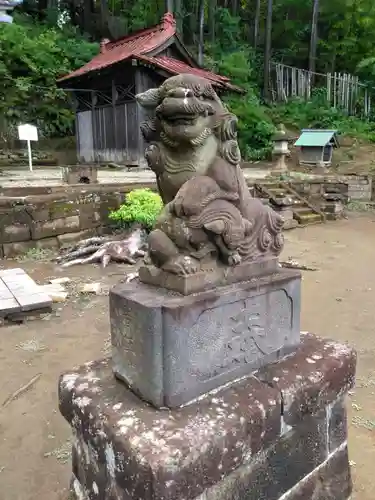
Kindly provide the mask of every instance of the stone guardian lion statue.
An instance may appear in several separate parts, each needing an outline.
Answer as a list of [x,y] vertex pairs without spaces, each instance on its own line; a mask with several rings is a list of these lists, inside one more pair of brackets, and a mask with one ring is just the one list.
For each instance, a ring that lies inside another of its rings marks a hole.
[[158,89],[151,89],[136,96],[138,103],[154,115],[140,126],[148,146],[145,155],[149,166],[155,174],[159,191],[165,204],[163,211],[149,237],[149,265],[164,272],[182,276],[211,271],[220,268],[224,270],[236,266],[244,266],[248,263],[275,261],[283,247],[283,220],[281,216],[251,196],[240,166],[241,157],[237,139],[237,118],[229,112],[207,80],[190,74],[183,74],[167,79]]

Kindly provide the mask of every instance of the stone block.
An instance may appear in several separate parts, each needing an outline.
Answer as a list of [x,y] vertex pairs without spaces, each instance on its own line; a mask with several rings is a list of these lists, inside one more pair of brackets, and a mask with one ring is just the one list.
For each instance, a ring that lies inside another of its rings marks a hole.
[[50,237],[55,236],[66,233],[79,231],[80,227],[80,220],[78,215],[43,222],[41,221],[32,223],[31,228],[32,239],[37,240]]
[[71,184],[94,184],[98,183],[98,170],[96,165],[74,165],[70,166],[62,167],[62,178],[64,183]]
[[207,290],[216,289],[224,285],[230,285],[235,283],[249,281],[253,282],[257,278],[267,276],[267,281],[272,276],[276,274],[280,268],[279,263],[277,258],[271,258],[258,261],[243,262],[235,266],[228,267],[221,265],[199,271],[192,274],[178,275],[174,273],[165,271],[152,265],[144,265],[139,268],[139,278],[141,282],[151,285],[168,289],[186,296]]
[[346,395],[340,396],[337,400],[330,405],[327,406],[328,437],[329,441],[328,443],[330,454],[346,442],[347,438],[347,428],[348,424],[347,420]]
[[32,221],[37,222],[46,221],[50,220],[50,215],[49,208],[45,206],[41,207],[36,207],[32,205],[28,205],[27,208],[29,214]]
[[80,205],[76,201],[76,195],[70,200],[57,200],[53,202],[49,205],[49,217],[51,220],[69,217],[74,216],[78,216],[80,213]]
[[30,240],[25,242],[5,243],[3,245],[3,251],[4,257],[9,258],[11,258],[21,254],[25,254],[26,253],[33,248],[35,248],[35,241]]
[[157,500],[170,500],[196,497],[244,462],[249,462],[253,456],[272,445],[280,434],[281,401],[277,391],[269,388],[252,377],[238,383],[235,388],[228,388],[208,397],[200,402],[174,411],[156,410],[142,401],[113,377],[109,359],[87,365],[74,372],[63,375],[60,380],[59,395],[60,410],[74,430],[76,438],[73,444],[76,477],[85,489],[92,489],[94,482],[99,490],[98,498],[112,498],[104,495],[116,486],[122,492],[128,491],[128,498],[137,498]]
[[[72,489],[76,500],[139,500],[174,500],[178,499],[205,500],[239,500],[252,499],[285,500],[348,500],[352,490],[345,429],[345,399],[341,396],[314,413],[304,414],[290,426],[284,422],[284,397],[290,393],[290,407],[297,407],[302,399],[295,389],[295,376],[302,388],[311,384],[312,374],[303,368],[297,373],[302,353],[314,356],[313,337],[304,335],[300,346],[289,358],[290,378],[284,365],[284,392],[255,376],[242,379],[229,387],[225,386],[211,392],[190,405],[171,410],[153,408],[139,398],[129,389],[113,377],[109,359],[90,363],[61,376],[59,386],[59,408],[73,430],[73,451],[72,458],[73,474]],[[337,365],[332,364],[332,344],[336,346],[335,358],[346,365],[348,347],[316,338],[315,348],[319,343],[322,363],[326,368],[315,381],[321,392],[336,379]],[[279,366],[280,362],[270,365],[270,371]],[[342,383],[342,391],[348,386]]]
[[2,236],[1,238],[3,243],[17,242],[26,240],[31,239],[31,233],[29,225],[16,223],[11,225],[7,225],[2,228]]
[[283,227],[283,230],[288,230],[296,228],[299,224],[297,220],[295,219],[288,219],[290,220],[286,220]]
[[0,243],[10,243],[20,241],[25,241],[31,238],[30,229],[31,220],[29,215],[23,207],[11,207],[7,209],[3,207],[0,211]]
[[293,210],[292,210],[288,208],[284,208],[280,210],[278,210],[279,214],[283,217],[284,221],[292,220],[294,216],[293,214]]
[[322,184],[320,183],[311,183],[310,186],[310,195],[321,195],[322,193]]
[[[345,393],[354,386],[356,365],[356,352],[348,346],[342,345],[336,342],[324,340],[311,334],[301,334],[301,344],[293,357],[285,358],[278,363],[264,366],[255,373],[258,378],[281,392],[283,399],[283,413],[285,422],[289,425],[296,425],[305,415],[318,413],[328,405],[335,402],[340,395]],[[322,380],[326,381],[322,387]]]
[[59,246],[63,247],[68,246],[74,243],[84,239],[89,238],[96,235],[97,231],[94,229],[87,229],[89,230],[85,230],[71,233],[67,233],[62,235],[57,235],[57,239]]
[[248,375],[262,365],[278,359],[299,344],[300,336],[300,273],[293,270],[283,270],[273,275],[222,287],[188,296],[184,296],[137,282],[117,285],[110,293],[110,312],[112,343],[113,367],[115,374],[124,381],[143,398],[158,407],[173,407],[184,404],[221,385],[229,383],[240,377]]
[[81,230],[94,229],[100,226],[102,222],[101,221],[101,217],[99,211],[95,210],[93,210],[89,213],[80,213],[80,226]]
[[[268,466],[269,454],[264,457],[260,457],[259,463],[249,471],[248,464],[240,467],[227,477],[194,500],[248,500],[252,499],[283,500],[349,500],[352,490],[352,483],[349,464],[347,444],[343,445],[328,457],[308,474],[302,477],[293,484],[300,475],[305,467],[304,457],[296,455],[282,468],[283,452],[279,447],[284,441],[283,439],[273,450],[276,457],[278,450],[282,452],[277,463],[278,467],[274,470]],[[311,441],[304,444],[313,445],[315,441]],[[293,480],[289,473],[293,472]],[[296,462],[300,458],[302,462]]]
[[47,238],[40,240],[35,241],[34,243],[36,248],[41,250],[46,249],[57,249],[59,246],[58,241],[56,237],[50,237],[52,238]]

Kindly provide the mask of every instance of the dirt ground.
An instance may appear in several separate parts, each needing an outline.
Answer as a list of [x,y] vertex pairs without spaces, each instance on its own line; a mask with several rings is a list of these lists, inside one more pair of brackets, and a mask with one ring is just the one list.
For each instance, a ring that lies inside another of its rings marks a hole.
[[[60,373],[76,365],[104,356],[109,350],[108,298],[107,294],[88,296],[77,292],[79,284],[100,280],[105,289],[122,278],[126,267],[110,266],[105,273],[95,266],[75,267],[63,272],[53,264],[32,260],[17,261],[0,261],[0,267],[22,267],[40,283],[46,283],[48,278],[66,276],[72,277],[71,295],[66,303],[57,305],[53,314],[21,325],[3,326],[0,330],[0,405],[10,395],[39,373],[40,377],[31,388],[5,407],[0,407],[0,498],[6,500],[67,500],[70,475],[70,429],[57,410],[57,381]],[[348,401],[350,416],[350,456],[355,486],[354,500],[373,500],[375,496],[375,477],[373,472],[375,459],[375,311],[374,304],[375,282],[375,215],[352,216],[347,220],[286,232],[287,241],[283,259],[291,257],[303,264],[317,266],[317,270],[303,272],[302,328],[333,339],[348,342],[358,350],[359,358],[357,384]]]

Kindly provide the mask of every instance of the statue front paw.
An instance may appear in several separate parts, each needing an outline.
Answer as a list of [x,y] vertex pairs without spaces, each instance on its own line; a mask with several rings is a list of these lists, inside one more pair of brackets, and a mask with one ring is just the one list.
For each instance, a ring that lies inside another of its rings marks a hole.
[[171,259],[165,264],[162,266],[163,270],[179,275],[189,275],[197,273],[200,269],[200,264],[198,260],[192,257],[184,255],[179,255],[179,256]]
[[232,252],[228,257],[228,264],[231,266],[235,266],[241,263],[242,259],[238,252]]

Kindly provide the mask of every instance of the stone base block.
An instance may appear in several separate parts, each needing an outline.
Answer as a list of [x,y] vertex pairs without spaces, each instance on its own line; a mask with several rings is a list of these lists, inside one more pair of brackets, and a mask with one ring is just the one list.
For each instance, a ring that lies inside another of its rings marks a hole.
[[239,381],[233,386],[212,392],[194,404],[174,410],[158,410],[146,404],[113,377],[109,360],[90,363],[61,377],[59,388],[59,409],[72,428],[74,437],[72,462],[73,468],[72,494],[78,500],[244,500],[250,499],[285,500],[348,500],[352,488],[347,450],[345,394],[354,384],[356,354],[348,347],[304,333],[296,353],[262,369],[250,377]]
[[252,280],[261,276],[270,275],[278,271],[279,266],[277,257],[256,262],[245,262],[232,267],[224,266],[224,265],[202,270],[202,271],[189,275],[177,275],[173,273],[164,271],[152,265],[147,265],[139,267],[139,277],[140,281],[147,284],[165,288],[171,291],[177,292],[183,295],[188,295],[223,286],[245,281]]
[[249,374],[263,365],[276,360],[293,350],[300,341],[300,272],[293,270],[281,270],[272,275],[191,295],[185,296],[138,282],[117,285],[110,293],[110,308],[113,367],[115,374],[144,399],[159,407],[175,407],[186,403],[217,387]]
[[87,165],[83,164],[81,165],[75,165],[71,166],[61,167],[62,173],[62,178],[64,183],[71,184],[94,184],[98,183],[98,169],[96,165]]

